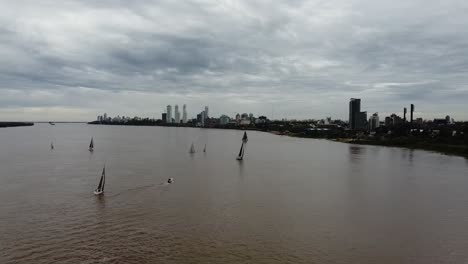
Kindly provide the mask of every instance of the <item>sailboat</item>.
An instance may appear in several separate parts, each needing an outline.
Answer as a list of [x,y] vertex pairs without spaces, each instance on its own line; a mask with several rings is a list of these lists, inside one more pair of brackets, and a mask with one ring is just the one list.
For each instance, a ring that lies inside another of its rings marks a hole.
[[52,141],[50,145],[51,150],[55,149],[54,148],[54,145]]
[[94,149],[94,145],[93,138],[91,138],[91,141],[89,147],[89,151],[93,151]]
[[195,148],[193,143],[192,143],[190,148],[189,153],[192,153],[190,154],[195,153]]
[[203,152],[206,152],[206,143],[204,146]]
[[244,152],[245,151],[244,146],[244,141],[241,146],[241,148],[238,155],[236,159],[239,160],[243,160]]
[[99,180],[99,184],[97,188],[94,192],[95,195],[98,195],[103,194],[104,190],[105,180],[105,167],[104,165],[100,181]]
[[242,139],[243,143],[247,143],[248,139],[246,131],[244,131],[244,134]]

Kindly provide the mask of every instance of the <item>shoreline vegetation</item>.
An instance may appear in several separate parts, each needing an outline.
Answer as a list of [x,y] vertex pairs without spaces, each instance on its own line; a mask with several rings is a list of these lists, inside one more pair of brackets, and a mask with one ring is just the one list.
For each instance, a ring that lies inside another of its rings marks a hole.
[[[248,130],[266,132],[278,135],[302,138],[327,139],[336,142],[360,145],[371,145],[426,150],[448,155],[460,156],[468,159],[468,146],[463,141],[436,137],[419,135],[415,136],[410,135],[387,137],[389,136],[372,136],[352,133],[343,131],[334,133],[330,133],[328,129],[326,134],[314,132],[318,131],[313,129],[314,133],[309,133],[303,130],[290,131],[285,129],[282,125],[268,124],[270,125],[262,125],[254,127],[246,127],[230,125],[203,127],[206,128],[221,129]],[[98,125],[149,126],[184,127],[198,127],[191,124],[170,124],[150,120],[142,121],[136,121],[124,123],[120,122],[101,122],[97,121],[89,122],[88,124]]]
[[0,122],[0,128],[11,127],[28,126],[32,126],[35,124],[31,122]]

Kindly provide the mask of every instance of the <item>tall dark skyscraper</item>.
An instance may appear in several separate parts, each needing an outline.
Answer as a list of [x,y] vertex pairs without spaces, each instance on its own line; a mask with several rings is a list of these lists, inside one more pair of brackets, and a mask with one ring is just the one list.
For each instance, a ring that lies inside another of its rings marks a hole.
[[366,129],[367,121],[367,112],[361,112],[361,100],[356,98],[351,98],[349,104],[349,119],[350,129],[354,130],[359,129]]
[[410,113],[410,122],[413,123],[413,113],[415,109],[414,104],[411,104]]
[[405,123],[407,119],[406,120],[407,109],[405,106],[404,111],[404,119],[403,117],[404,121]]

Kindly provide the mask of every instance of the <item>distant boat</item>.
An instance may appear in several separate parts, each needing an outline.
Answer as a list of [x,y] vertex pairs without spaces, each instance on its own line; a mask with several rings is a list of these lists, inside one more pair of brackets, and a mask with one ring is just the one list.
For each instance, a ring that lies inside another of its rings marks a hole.
[[168,183],[173,183],[174,181],[174,179],[173,178],[169,178],[167,182]]
[[246,143],[242,142],[241,148],[238,155],[236,159],[239,160],[243,160],[245,148],[244,149],[244,144]]
[[56,125],[52,122],[49,122],[50,125]]
[[204,146],[203,152],[206,152],[206,143]]
[[89,151],[93,151],[94,149],[94,144],[93,139],[92,137],[90,143],[89,147]]
[[105,165],[103,168],[102,174],[100,179],[99,184],[97,188],[94,192],[95,195],[99,195],[103,194],[104,190],[105,182]]
[[54,148],[54,145],[52,141],[50,145],[51,150],[55,149]]
[[195,153],[195,148],[193,143],[192,143],[190,148],[189,153]]
[[244,131],[244,134],[242,139],[243,143],[247,143],[248,139],[246,131]]

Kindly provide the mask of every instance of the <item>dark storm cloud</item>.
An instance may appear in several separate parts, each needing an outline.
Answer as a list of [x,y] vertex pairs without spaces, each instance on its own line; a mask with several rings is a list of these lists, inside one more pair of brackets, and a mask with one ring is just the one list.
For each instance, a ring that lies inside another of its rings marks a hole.
[[[208,104],[218,113],[249,112],[268,114],[273,106],[281,117],[309,118],[327,115],[346,117],[348,97],[361,97],[368,111],[391,112],[397,111],[410,102],[427,105],[417,108],[432,114],[444,109],[461,118],[468,118],[467,110],[460,102],[468,99],[468,35],[464,34],[468,19],[465,15],[468,5],[463,1],[372,1],[368,0],[330,1],[108,1],[19,1],[0,2],[0,118],[2,109],[34,109],[39,112],[49,108],[64,111],[70,106],[70,115],[77,115],[79,109],[125,114],[119,111],[134,108],[136,113],[160,112],[165,104],[186,103],[193,109]],[[106,104],[106,99],[114,101]]]

